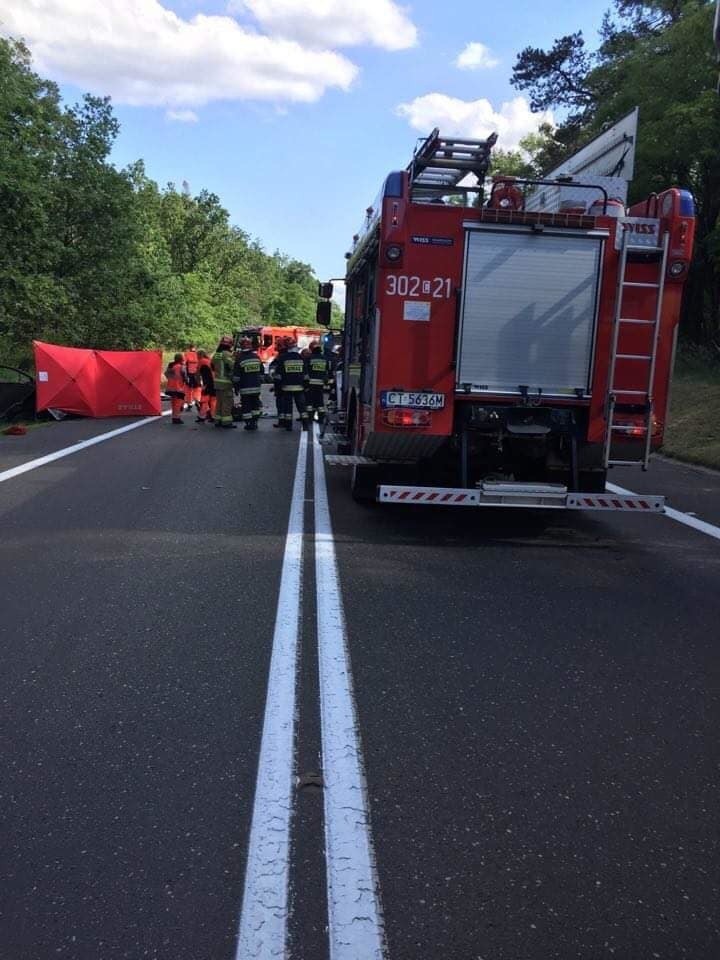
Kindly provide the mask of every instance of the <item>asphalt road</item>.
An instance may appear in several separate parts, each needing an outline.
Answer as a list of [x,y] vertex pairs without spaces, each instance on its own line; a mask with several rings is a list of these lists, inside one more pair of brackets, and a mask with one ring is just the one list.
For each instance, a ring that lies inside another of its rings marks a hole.
[[[244,955],[238,953],[238,927],[248,908],[249,847],[263,824],[280,835],[276,811],[254,809],[255,788],[267,757],[279,757],[265,710],[280,634],[297,625],[296,703],[280,696],[274,720],[284,723],[292,751],[289,845],[278,840],[270,877],[287,857],[287,903],[267,906],[285,936],[290,960],[426,960],[717,959],[720,955],[718,899],[720,541],[664,517],[357,506],[349,497],[346,471],[326,471],[332,538],[322,526],[323,484],[313,481],[312,444],[293,500],[298,441],[263,422],[257,435],[160,420],[0,483],[0,607],[2,724],[0,957],[7,960],[214,959],[277,956],[264,929]],[[720,524],[720,476],[662,461],[648,475],[618,470],[613,482],[629,489],[666,494],[674,507]],[[1,471],[120,426],[114,421],[57,423],[22,438],[0,438]],[[287,591],[290,500],[300,513],[299,600]],[[340,754],[333,754],[332,737],[340,730]]]

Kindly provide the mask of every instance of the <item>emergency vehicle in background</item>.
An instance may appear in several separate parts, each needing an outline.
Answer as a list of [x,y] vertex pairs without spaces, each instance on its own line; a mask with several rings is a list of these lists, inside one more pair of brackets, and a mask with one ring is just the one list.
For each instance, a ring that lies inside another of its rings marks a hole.
[[693,198],[689,192],[674,186],[625,208],[627,189],[632,172],[637,123],[637,109],[543,179],[530,181],[499,175],[482,195],[496,134],[485,141],[443,137],[436,128],[418,147],[408,168],[389,174],[348,255],[338,454],[325,456],[329,464],[352,466],[352,495],[385,503],[421,503],[647,511],[662,511],[663,497],[607,494],[607,469],[619,464],[647,467],[650,453],[662,444],[683,288],[691,259],[695,226]]
[[311,328],[295,326],[256,326],[245,328],[235,333],[234,337],[235,349],[238,349],[239,340],[247,336],[251,341],[254,349],[263,362],[266,374],[268,373],[269,365],[278,352],[278,343],[285,337],[292,337],[295,341],[299,350],[309,347],[309,344],[315,340],[320,340],[327,332],[321,328]]

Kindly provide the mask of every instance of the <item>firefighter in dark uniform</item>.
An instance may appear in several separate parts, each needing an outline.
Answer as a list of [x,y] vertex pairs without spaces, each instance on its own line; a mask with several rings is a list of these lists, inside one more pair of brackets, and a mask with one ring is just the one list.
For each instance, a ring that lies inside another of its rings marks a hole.
[[330,363],[323,354],[322,348],[316,340],[310,344],[310,356],[306,362],[306,368],[308,380],[307,397],[307,406],[309,417],[311,421],[316,413],[319,424],[324,422],[326,414],[325,393],[328,387],[330,375]]
[[306,377],[305,362],[298,352],[294,340],[287,338],[287,350],[278,358],[275,367],[275,388],[278,393],[279,426],[284,426],[287,431],[292,431],[293,401],[299,414],[304,431],[309,428],[309,422],[305,399]]
[[269,365],[269,372],[273,384],[272,391],[275,395],[277,422],[273,424],[273,427],[278,428],[282,426],[280,422],[280,378],[278,370],[278,363],[285,354],[287,350],[287,343],[289,339],[286,335],[276,339],[276,347],[277,353]]
[[239,396],[241,402],[240,417],[244,424],[245,430],[250,431],[258,430],[258,422],[261,412],[261,394],[263,370],[263,365],[258,355],[252,350],[252,341],[247,337],[243,337],[240,341],[240,350],[236,357],[233,375],[234,393]]

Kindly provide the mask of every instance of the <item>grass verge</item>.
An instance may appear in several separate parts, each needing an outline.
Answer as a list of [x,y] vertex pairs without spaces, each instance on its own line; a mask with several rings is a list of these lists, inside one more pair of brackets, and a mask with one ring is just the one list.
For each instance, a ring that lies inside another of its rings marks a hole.
[[720,469],[720,363],[704,351],[685,347],[679,351],[671,391],[670,413],[662,453],[667,456],[692,463]]

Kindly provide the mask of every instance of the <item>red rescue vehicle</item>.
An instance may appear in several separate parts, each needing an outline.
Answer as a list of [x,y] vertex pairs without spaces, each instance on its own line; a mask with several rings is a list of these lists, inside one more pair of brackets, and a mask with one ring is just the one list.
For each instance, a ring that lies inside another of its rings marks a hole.
[[[626,209],[624,202],[630,177],[638,113],[634,112],[544,180],[526,181],[498,176],[482,196],[495,135],[484,141],[441,137],[437,129],[418,147],[408,168],[389,174],[348,256],[346,314],[341,374],[339,455],[328,455],[329,464],[352,466],[352,495],[384,502],[662,511],[664,498],[607,495],[606,474],[616,463],[647,467],[650,453],[662,446],[682,293],[692,253],[695,222],[691,193],[673,186]],[[478,179],[466,187],[469,172]]]
[[283,338],[289,336],[293,338],[301,350],[309,346],[312,341],[321,339],[326,333],[325,329],[315,328],[285,326],[279,327],[263,326],[247,327],[235,333],[235,346],[236,350],[241,338],[248,337],[251,341],[255,350],[264,364],[267,373],[269,365],[276,355],[279,341]]

